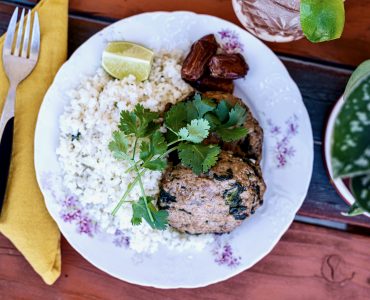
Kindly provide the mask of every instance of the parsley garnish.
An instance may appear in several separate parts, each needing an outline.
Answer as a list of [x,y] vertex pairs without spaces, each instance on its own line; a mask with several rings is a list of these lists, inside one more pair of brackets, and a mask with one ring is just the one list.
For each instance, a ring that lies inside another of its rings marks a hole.
[[[201,143],[212,133],[218,135],[224,141],[236,141],[246,136],[247,130],[243,126],[247,116],[246,110],[238,104],[232,107],[225,101],[218,103],[210,99],[202,99],[201,94],[195,94],[191,100],[174,105],[164,116],[164,126],[167,130],[166,137],[160,130],[159,114],[152,112],[138,104],[132,112],[122,110],[119,127],[119,131],[113,132],[113,139],[108,146],[116,160],[127,160],[130,164],[130,171],[135,171],[136,176],[128,186],[123,196],[113,211],[114,216],[123,203],[132,203],[133,215],[131,221],[133,225],[141,224],[143,219],[154,229],[164,230],[167,226],[168,211],[158,210],[154,204],[155,198],[146,195],[142,180],[142,176],[149,170],[156,171],[163,171],[167,166],[167,156],[172,152],[177,151],[182,164],[190,168],[197,175],[206,172],[217,163],[218,157],[221,150],[218,145],[206,145]],[[142,194],[138,200],[132,201],[127,200],[130,192],[138,183]],[[129,146],[129,136],[135,140],[133,146]]]

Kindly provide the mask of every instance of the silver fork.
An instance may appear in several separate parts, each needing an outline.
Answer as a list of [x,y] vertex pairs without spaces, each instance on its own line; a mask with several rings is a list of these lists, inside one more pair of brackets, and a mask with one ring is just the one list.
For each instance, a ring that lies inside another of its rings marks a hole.
[[[6,184],[7,180],[11,156],[13,129],[15,106],[15,99],[17,86],[29,75],[36,65],[38,60],[40,47],[40,29],[38,15],[36,11],[32,21],[31,9],[25,18],[25,9],[22,10],[17,30],[18,8],[16,8],[12,16],[8,27],[3,49],[3,64],[5,72],[9,80],[10,85],[7,97],[4,104],[0,122],[0,137],[1,141],[0,148],[0,213],[5,195]],[[6,142],[4,132],[7,137]]]

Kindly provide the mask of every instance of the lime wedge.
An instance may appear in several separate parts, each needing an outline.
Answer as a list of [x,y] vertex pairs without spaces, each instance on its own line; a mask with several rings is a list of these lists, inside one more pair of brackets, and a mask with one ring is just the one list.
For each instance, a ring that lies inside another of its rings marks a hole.
[[327,41],[339,38],[343,32],[345,19],[345,13],[343,0],[301,0],[300,5],[300,20],[302,29],[304,34],[308,40],[315,43],[320,42]]
[[153,51],[142,46],[134,43],[128,42],[112,42],[107,45],[104,51],[102,57],[102,65],[105,71],[112,76],[120,80],[129,75],[134,75],[137,81],[143,81],[148,79],[150,72],[152,64],[153,58]]

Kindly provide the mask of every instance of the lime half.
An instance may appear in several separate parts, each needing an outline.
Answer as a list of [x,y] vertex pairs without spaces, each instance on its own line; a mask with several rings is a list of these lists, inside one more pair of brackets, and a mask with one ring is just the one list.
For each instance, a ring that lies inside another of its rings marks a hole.
[[110,42],[107,46],[103,53],[102,60],[102,65],[105,71],[114,77],[118,79],[122,79],[130,74],[135,76],[137,81],[142,81],[147,80],[149,76],[152,64],[153,58],[153,51],[142,46],[134,43],[128,42]]

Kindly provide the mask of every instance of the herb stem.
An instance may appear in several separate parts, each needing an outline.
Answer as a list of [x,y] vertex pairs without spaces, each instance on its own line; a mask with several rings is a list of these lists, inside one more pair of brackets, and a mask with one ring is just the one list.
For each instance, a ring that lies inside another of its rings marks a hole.
[[[137,175],[133,181],[129,184],[124,194],[112,212],[113,217],[114,216],[122,205],[126,202],[126,199],[129,194],[137,183],[139,182],[141,190],[143,191],[144,190],[143,185],[141,180],[141,176],[145,174],[148,169],[146,169],[139,171],[139,170],[136,164],[131,161],[131,164],[137,173]],[[163,158],[169,154],[177,149],[177,145],[176,147],[171,148],[164,153],[158,158]],[[146,207],[148,211],[148,214],[153,222],[152,217],[153,218],[148,206],[147,205],[145,193],[144,191],[143,197],[145,198]],[[178,142],[179,140],[175,141]]]
[[180,135],[170,127],[168,126],[165,127],[168,129],[172,132],[177,136]]
[[135,161],[135,157],[137,145],[138,140],[137,136],[135,139],[133,151],[132,160]]
[[169,143],[167,146],[169,147],[179,142],[184,141],[184,139],[178,139],[174,141]]
[[163,154],[160,156],[159,157],[159,158],[163,158],[167,156],[169,154],[177,149],[179,147],[175,146],[177,147],[174,147],[168,150]]
[[125,201],[127,197],[133,188],[136,184],[138,180],[138,177],[136,177],[133,182],[129,184],[124,194],[117,205],[116,206],[112,212],[113,217],[114,216]]
[[123,204],[123,203],[127,202],[126,199],[129,194],[137,183],[138,183],[139,179],[139,175],[141,175],[145,174],[146,169],[145,171],[144,169],[141,173],[138,173],[138,175],[137,177],[135,177],[134,181],[129,184],[124,194],[112,212],[113,217],[115,215],[119,209]]
[[137,177],[138,179],[139,184],[142,194],[147,212],[152,223],[153,221],[154,223],[154,219],[148,205],[142,180],[139,170],[136,165],[135,168],[138,175]]

